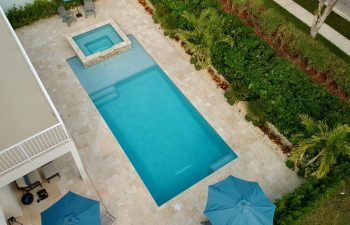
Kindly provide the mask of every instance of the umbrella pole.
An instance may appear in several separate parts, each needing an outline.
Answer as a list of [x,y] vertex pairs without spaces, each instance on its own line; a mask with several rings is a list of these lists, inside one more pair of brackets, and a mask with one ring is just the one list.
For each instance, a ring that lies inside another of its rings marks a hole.
[[82,15],[79,10],[79,5],[78,1],[76,1],[76,5],[77,11],[76,17],[78,18],[82,17]]

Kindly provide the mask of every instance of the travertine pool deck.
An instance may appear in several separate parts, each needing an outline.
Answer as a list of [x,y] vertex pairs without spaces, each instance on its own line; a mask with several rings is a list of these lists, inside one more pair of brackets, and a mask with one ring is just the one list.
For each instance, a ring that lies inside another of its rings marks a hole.
[[[100,0],[97,4],[97,17],[80,18],[69,27],[61,21],[58,16],[38,22],[32,25],[16,30],[20,39],[65,123],[70,134],[75,141],[80,155],[88,173],[111,213],[118,218],[117,224],[177,225],[198,224],[205,218],[202,214],[206,202],[208,185],[220,180],[231,174],[244,179],[258,181],[270,198],[274,199],[294,189],[299,183],[297,176],[284,165],[284,158],[278,151],[276,146],[255,127],[246,121],[237,107],[229,105],[224,98],[222,90],[218,89],[205,70],[197,72],[189,62],[189,58],[178,44],[164,36],[158,25],[154,24],[152,19],[135,0]],[[65,35],[110,18],[114,19],[127,34],[132,33],[157,62],[192,103],[237,154],[238,158],[224,167],[160,207],[156,205],[148,191],[118,143],[66,62],[67,58],[74,56],[74,52],[65,39]],[[40,225],[40,213],[69,190],[95,198],[97,195],[89,181],[83,182],[79,177],[73,162],[69,155],[56,160],[61,171],[62,177],[51,184],[44,184],[50,195],[48,199],[23,208],[25,215],[18,220],[25,221],[26,225]]]

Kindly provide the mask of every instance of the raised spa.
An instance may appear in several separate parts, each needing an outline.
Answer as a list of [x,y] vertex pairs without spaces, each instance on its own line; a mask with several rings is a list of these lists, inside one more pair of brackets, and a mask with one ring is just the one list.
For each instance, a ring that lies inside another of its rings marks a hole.
[[115,55],[119,54],[131,48],[131,42],[125,34],[116,23],[112,20],[107,20],[79,31],[67,36],[68,41],[85,67],[89,67]]

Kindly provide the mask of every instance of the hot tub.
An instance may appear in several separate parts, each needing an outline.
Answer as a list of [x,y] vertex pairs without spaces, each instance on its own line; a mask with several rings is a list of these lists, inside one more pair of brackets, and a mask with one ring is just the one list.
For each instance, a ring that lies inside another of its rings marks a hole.
[[89,67],[102,61],[110,57],[121,53],[131,48],[131,43],[127,36],[121,29],[114,21],[110,19],[89,27],[83,29],[68,36],[67,35],[67,39],[70,44],[85,67]]

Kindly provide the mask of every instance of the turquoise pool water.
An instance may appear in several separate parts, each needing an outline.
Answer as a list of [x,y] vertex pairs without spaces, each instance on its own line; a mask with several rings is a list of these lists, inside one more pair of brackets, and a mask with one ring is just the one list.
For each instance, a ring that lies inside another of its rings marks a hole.
[[115,30],[110,24],[106,24],[106,25],[100,27],[79,35],[78,35],[72,38],[77,44],[84,54],[86,56],[105,50],[123,41],[123,40]]
[[[128,36],[132,42],[132,49],[86,70],[76,57],[67,60],[69,64],[87,91],[99,111],[127,155],[157,204],[161,205],[237,157],[231,149],[186,98],[162,70],[145,51],[133,36]],[[109,67],[120,67],[123,72],[127,68],[132,71],[125,76],[116,68],[110,72]],[[92,79],[103,79],[105,75],[107,82],[98,84],[98,88],[94,88],[95,84]],[[124,53],[133,58],[123,58]],[[139,63],[133,66],[135,61]],[[120,57],[124,60],[119,61]],[[139,62],[143,59],[143,63]]]

